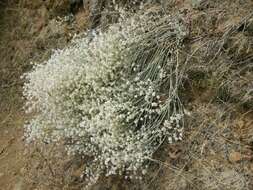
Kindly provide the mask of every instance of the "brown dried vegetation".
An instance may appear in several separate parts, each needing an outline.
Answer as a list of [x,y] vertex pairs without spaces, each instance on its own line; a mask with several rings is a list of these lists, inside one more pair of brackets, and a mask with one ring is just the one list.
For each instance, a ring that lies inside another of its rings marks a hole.
[[[181,90],[181,97],[187,111],[185,135],[183,141],[173,145],[164,144],[153,159],[149,173],[143,181],[126,180],[116,176],[101,179],[92,189],[145,189],[178,190],[204,189],[219,190],[250,190],[253,185],[253,55],[253,2],[249,0],[212,0],[203,1],[194,5],[193,0],[168,0],[163,5],[164,10],[172,14],[181,14],[190,31],[182,52],[181,62],[187,62],[186,76],[183,82],[184,89]],[[22,137],[22,126],[26,118],[21,108],[23,101],[21,97],[22,82],[19,77],[24,72],[30,69],[29,61],[41,61],[49,58],[52,48],[62,48],[70,41],[72,34],[84,31],[87,27],[106,26],[108,22],[114,22],[115,20],[104,7],[110,3],[98,4],[98,16],[92,17],[93,12],[82,4],[73,6],[66,0],[32,0],[12,0],[10,1],[0,1],[0,140],[0,190],[15,189],[80,189],[82,182],[79,177],[80,172],[85,165],[85,161],[79,158],[70,158],[61,150],[61,146],[37,145],[28,148],[24,145]],[[57,24],[60,19],[72,12],[74,18]]]

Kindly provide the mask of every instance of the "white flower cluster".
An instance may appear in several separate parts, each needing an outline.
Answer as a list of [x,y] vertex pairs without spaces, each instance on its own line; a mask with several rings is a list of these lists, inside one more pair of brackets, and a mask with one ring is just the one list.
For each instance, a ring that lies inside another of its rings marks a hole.
[[145,174],[146,158],[150,158],[165,138],[171,142],[182,139],[182,120],[183,112],[177,94],[180,76],[176,59],[176,51],[185,34],[184,26],[177,20],[167,15],[150,14],[141,14],[122,20],[117,24],[110,26],[106,32],[99,31],[91,37],[78,38],[67,48],[55,51],[51,58],[43,64],[36,65],[32,71],[25,74],[24,95],[26,99],[26,112],[35,114],[34,118],[25,126],[25,135],[28,141],[41,139],[49,143],[61,141],[65,142],[67,151],[71,154],[77,154],[90,157],[91,162],[83,173],[94,183],[101,173],[108,175],[119,174],[130,176],[135,174],[141,170]]

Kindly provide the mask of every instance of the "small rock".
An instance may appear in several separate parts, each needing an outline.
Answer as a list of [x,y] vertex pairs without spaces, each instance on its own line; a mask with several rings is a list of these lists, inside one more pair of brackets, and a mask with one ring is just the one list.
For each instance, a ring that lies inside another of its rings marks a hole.
[[229,160],[232,162],[238,162],[242,160],[243,158],[242,154],[238,152],[232,152],[229,156]]
[[0,178],[4,176],[4,173],[0,173]]

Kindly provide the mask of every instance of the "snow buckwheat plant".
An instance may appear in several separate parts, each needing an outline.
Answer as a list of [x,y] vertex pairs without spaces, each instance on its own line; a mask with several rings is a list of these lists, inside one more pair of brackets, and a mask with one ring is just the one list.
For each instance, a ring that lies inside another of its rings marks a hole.
[[28,142],[42,140],[46,143],[64,141],[69,154],[77,154],[90,158],[83,175],[88,180],[89,184],[94,184],[100,175],[109,175],[118,174],[130,177],[137,176],[141,173],[145,174],[148,162],[147,161],[166,138],[169,143],[182,139],[183,121],[183,109],[177,94],[182,76],[179,67],[177,55],[179,49],[186,34],[186,30],[179,20],[169,15],[160,14],[146,11],[145,13],[138,13],[130,17],[124,17],[120,19],[119,23],[111,25],[106,31],[95,31],[92,37],[77,38],[65,49],[55,51],[49,60],[42,64],[36,64],[30,72],[25,74],[24,95],[27,101],[25,106],[26,112],[35,114],[34,118],[25,125],[25,136]]

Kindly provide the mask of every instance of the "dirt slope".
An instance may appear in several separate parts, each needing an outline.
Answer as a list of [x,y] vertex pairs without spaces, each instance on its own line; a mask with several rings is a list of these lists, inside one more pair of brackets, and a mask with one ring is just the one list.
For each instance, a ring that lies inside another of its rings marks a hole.
[[[253,20],[247,19],[253,10],[253,2],[249,0],[200,1],[186,0],[174,0],[166,4],[166,10],[171,13],[179,12],[184,15],[190,31],[189,37],[186,42],[190,49],[199,48],[191,61],[186,82],[182,95],[185,106],[189,113],[187,120],[187,127],[185,133],[185,141],[172,145],[164,145],[156,155],[154,163],[147,178],[140,182],[123,180],[116,177],[102,179],[93,189],[150,189],[173,190],[207,189],[220,190],[253,190],[253,106],[252,102],[253,76]],[[89,10],[83,9],[82,4],[73,6],[66,1],[48,0],[44,1],[40,0],[12,0],[8,1],[0,1],[0,190],[67,189],[79,189],[77,176],[80,168],[74,169],[70,182],[76,181],[73,186],[55,182],[49,183],[46,177],[48,169],[48,163],[35,152],[30,153],[26,148],[23,141],[23,131],[22,126],[27,119],[22,109],[22,81],[20,77],[22,73],[30,69],[29,61],[42,61],[49,57],[52,49],[64,47],[70,41],[72,34],[84,31],[89,26],[88,21]],[[228,36],[224,35],[231,30]]]

